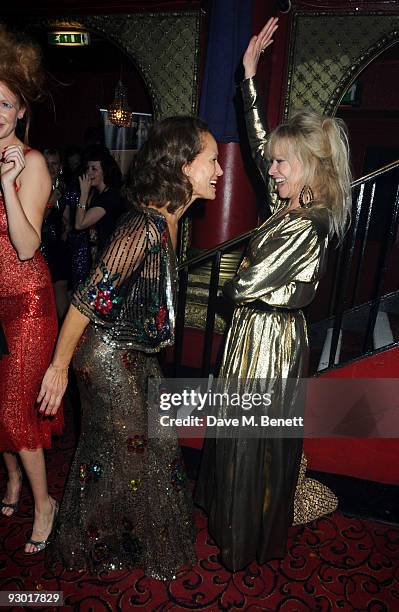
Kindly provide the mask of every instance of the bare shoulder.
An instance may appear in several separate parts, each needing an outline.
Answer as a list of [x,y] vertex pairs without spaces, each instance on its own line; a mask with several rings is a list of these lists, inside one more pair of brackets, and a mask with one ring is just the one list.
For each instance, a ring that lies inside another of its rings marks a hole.
[[51,179],[44,156],[38,150],[32,149],[28,149],[25,153],[25,167],[21,173],[18,183],[21,188],[25,185],[30,188],[35,185],[37,185],[39,190],[42,191],[50,192],[51,186]]
[[48,172],[46,162],[44,157],[42,153],[35,149],[29,149],[25,151],[25,168],[29,170],[33,170],[38,171],[43,170]]

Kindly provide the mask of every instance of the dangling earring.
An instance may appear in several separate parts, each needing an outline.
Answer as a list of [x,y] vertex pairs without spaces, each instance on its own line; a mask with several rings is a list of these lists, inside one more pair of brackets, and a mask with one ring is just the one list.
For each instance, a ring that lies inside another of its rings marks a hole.
[[314,195],[312,190],[310,186],[306,185],[304,185],[300,193],[299,198],[299,203],[302,208],[309,208],[312,204],[314,200]]

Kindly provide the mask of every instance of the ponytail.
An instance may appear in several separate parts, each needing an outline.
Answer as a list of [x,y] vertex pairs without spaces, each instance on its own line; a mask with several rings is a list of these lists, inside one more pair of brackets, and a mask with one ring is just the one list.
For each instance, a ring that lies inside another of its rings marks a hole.
[[345,124],[342,120],[321,115],[311,110],[302,110],[294,113],[287,122],[277,127],[270,136],[267,146],[269,156],[273,150],[275,141],[282,139],[287,142],[303,167],[303,184],[310,187],[316,197],[310,208],[315,214],[319,211],[328,214],[330,235],[336,235],[340,243],[350,222],[351,200],[351,174],[349,164],[349,150],[347,132]]

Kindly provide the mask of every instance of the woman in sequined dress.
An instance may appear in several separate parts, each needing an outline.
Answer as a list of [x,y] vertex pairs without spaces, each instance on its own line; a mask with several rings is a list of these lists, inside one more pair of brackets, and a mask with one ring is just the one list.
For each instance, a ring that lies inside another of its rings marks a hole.
[[[289,418],[298,415],[300,379],[306,375],[308,345],[305,319],[301,309],[312,301],[325,267],[329,237],[335,235],[341,239],[348,222],[351,198],[347,140],[343,123],[310,111],[299,111],[269,136],[255,79],[259,56],[271,44],[278,20],[271,18],[259,35],[252,38],[243,58],[245,79],[241,85],[248,136],[253,156],[265,183],[269,185],[271,215],[253,234],[245,257],[235,277],[224,285],[224,293],[236,306],[227,339],[219,378],[224,391],[237,391],[237,380],[243,385],[241,392],[270,394],[271,404],[264,413],[270,417]],[[294,437],[274,437],[264,428],[257,438],[257,429],[251,437],[214,432],[206,439],[195,497],[195,501],[208,512],[210,532],[220,548],[221,560],[231,571],[238,571],[255,559],[260,563],[284,556],[288,530],[292,524],[304,523],[336,509],[337,499],[328,488],[314,480],[305,478],[306,461],[302,451],[301,431]],[[232,407],[222,406],[217,413],[218,417],[242,417],[241,407],[232,415]]]
[[30,43],[16,40],[4,27],[0,27],[0,172],[1,178],[0,209],[0,318],[10,352],[0,360],[0,449],[4,454],[8,477],[7,487],[0,506],[2,514],[10,517],[17,511],[22,479],[18,456],[28,477],[34,497],[35,510],[32,534],[25,547],[25,553],[35,553],[40,551],[49,534],[56,509],[56,502],[48,493],[43,448],[50,448],[52,434],[60,434],[62,429],[62,410],[54,417],[45,417],[39,413],[36,399],[42,377],[50,362],[57,332],[57,320],[51,281],[47,265],[39,251],[42,222],[51,187],[51,181],[44,158],[38,151],[29,148],[16,134],[16,130],[25,127],[25,143],[29,124],[30,104],[39,97],[43,78],[40,63],[40,52]]
[[91,262],[89,236],[89,230],[75,230],[75,219],[76,207],[79,202],[80,194],[79,178],[83,173],[83,167],[82,152],[79,146],[69,146],[65,152],[65,174],[64,172],[65,186],[64,200],[65,206],[64,217],[67,228],[67,247],[69,252],[70,266],[70,282],[69,289],[73,291],[87,276],[90,270]]
[[81,434],[65,491],[58,522],[48,553],[47,562],[51,565],[60,560],[66,568],[83,569],[96,573],[122,568],[142,567],[147,575],[164,579],[172,578],[180,567],[194,562],[191,496],[187,490],[177,439],[154,438],[147,435],[147,384],[149,377],[160,378],[158,363],[154,355],[163,347],[174,343],[174,292],[176,284],[175,251],[179,219],[192,202],[199,197],[211,200],[215,198],[217,180],[223,174],[218,162],[217,143],[204,123],[192,117],[177,117],[164,120],[153,126],[148,140],[137,155],[133,177],[132,202],[135,206],[123,217],[85,282],[75,292],[60,334],[53,360],[44,378],[39,398],[42,413],[48,415],[56,413],[67,383],[67,370],[72,358],[79,385],[82,407]]

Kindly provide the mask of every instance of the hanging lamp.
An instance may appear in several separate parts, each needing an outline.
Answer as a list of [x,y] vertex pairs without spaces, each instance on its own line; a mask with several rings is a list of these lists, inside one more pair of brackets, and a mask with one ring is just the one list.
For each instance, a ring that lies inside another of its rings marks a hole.
[[119,127],[128,128],[132,126],[133,113],[128,105],[127,94],[127,88],[122,84],[122,80],[120,79],[116,87],[114,95],[114,99],[110,106],[107,109],[109,121]]

